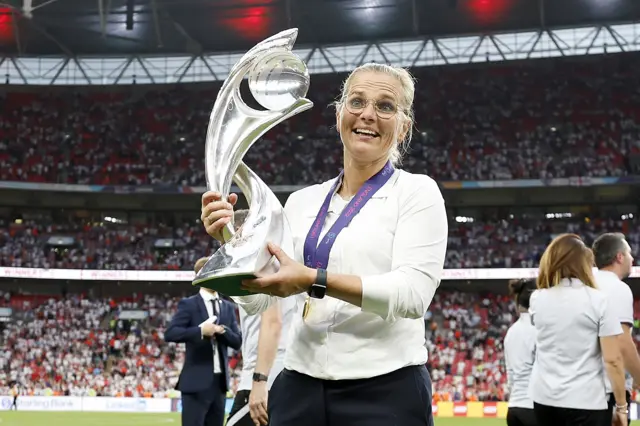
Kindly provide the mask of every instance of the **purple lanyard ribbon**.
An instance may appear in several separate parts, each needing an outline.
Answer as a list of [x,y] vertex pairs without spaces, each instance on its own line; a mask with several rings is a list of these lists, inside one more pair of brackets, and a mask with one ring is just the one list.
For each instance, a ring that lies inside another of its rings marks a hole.
[[304,262],[307,267],[327,269],[331,249],[339,233],[348,226],[351,221],[372,197],[393,175],[394,169],[390,162],[387,162],[383,169],[367,180],[342,212],[339,217],[323,238],[318,245],[319,236],[327,216],[331,200],[343,176],[343,171],[339,175],[325,199],[317,215],[305,240],[304,249]]

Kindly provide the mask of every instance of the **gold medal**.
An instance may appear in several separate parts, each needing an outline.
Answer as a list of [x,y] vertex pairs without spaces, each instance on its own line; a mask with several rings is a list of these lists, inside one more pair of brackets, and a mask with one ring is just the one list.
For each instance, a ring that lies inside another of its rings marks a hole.
[[311,299],[310,301],[310,296],[307,296],[305,302],[303,309],[302,316],[303,320],[307,320],[306,319],[310,310],[310,305]]

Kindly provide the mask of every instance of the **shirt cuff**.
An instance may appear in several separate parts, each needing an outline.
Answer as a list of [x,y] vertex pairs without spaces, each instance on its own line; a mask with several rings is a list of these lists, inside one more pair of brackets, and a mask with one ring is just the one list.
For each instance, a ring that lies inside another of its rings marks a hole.
[[391,289],[383,275],[378,276],[362,277],[362,298],[361,309],[366,312],[374,313],[386,320],[389,316],[389,309],[391,293]]

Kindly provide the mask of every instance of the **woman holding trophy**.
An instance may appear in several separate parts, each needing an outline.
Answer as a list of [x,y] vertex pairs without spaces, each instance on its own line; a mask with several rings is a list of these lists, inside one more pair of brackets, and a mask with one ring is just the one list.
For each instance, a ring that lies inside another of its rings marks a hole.
[[[291,258],[278,246],[270,244],[268,249],[280,264],[278,272],[243,282],[244,288],[255,294],[233,298],[250,315],[266,310],[277,297],[294,297],[299,300],[298,313],[292,325],[284,369],[273,384],[269,398],[269,425],[274,426],[329,426],[376,425],[432,426],[432,385],[425,365],[428,359],[423,318],[439,285],[444,265],[448,228],[444,201],[436,182],[428,176],[408,173],[395,167],[400,161],[402,152],[410,142],[413,119],[414,80],[406,70],[382,64],[366,64],[354,70],[346,80],[336,108],[337,129],[343,145],[344,169],[336,178],[295,192],[288,199],[284,209],[293,236],[294,254]],[[202,196],[202,220],[208,234],[222,241],[221,230],[232,221],[236,194],[223,201],[219,192],[209,191]]]

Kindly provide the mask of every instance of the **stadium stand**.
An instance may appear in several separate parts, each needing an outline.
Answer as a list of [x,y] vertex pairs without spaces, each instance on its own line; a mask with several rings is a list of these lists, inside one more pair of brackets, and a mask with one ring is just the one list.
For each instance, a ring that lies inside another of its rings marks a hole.
[[[502,180],[584,176],[617,177],[639,174],[640,120],[637,109],[639,80],[636,56],[617,55],[604,61],[594,58],[515,63],[507,65],[416,69],[419,84],[416,105],[417,127],[413,146],[404,163],[407,170],[426,172],[438,180]],[[203,134],[217,89],[216,85],[193,85],[159,91],[154,88],[101,90],[17,90],[0,93],[0,181],[114,185],[203,185]],[[163,331],[176,306],[178,298],[144,291],[127,297],[96,297],[85,294],[41,295],[36,292],[5,292],[0,295],[0,306],[15,309],[15,321],[0,323],[0,395],[8,395],[10,382],[17,380],[27,395],[115,396],[170,397],[184,358],[182,346],[163,343]],[[89,219],[67,211],[7,209],[0,211],[0,267],[132,270],[191,270],[196,259],[217,249],[196,219],[167,213],[117,218],[95,211]],[[514,303],[498,292],[455,291],[445,286],[437,294],[425,320],[435,401],[506,401],[508,396],[500,342],[516,314]],[[546,245],[557,233],[576,232],[589,243],[602,231],[624,231],[640,266],[640,230],[636,216],[597,207],[592,214],[546,214],[538,212],[461,217],[451,210],[446,268],[535,268]],[[328,106],[343,75],[314,76],[311,98],[318,107],[275,128],[245,159],[269,185],[308,185],[334,176],[342,156]],[[234,385],[242,362],[241,353],[231,354]],[[130,309],[149,312],[144,319],[129,319],[122,313]],[[178,241],[178,246],[162,246],[165,239]]]
[[[140,222],[134,224],[105,221],[95,222],[70,216],[54,218],[44,216],[38,220],[26,220],[0,216],[0,265],[13,267],[136,270],[191,270],[196,260],[204,255],[210,255],[218,246],[203,233],[201,225],[194,223],[177,223],[168,217],[164,222],[155,224]],[[540,256],[553,236],[565,232],[574,232],[582,235],[589,244],[597,235],[611,229],[624,230],[630,243],[633,247],[636,259],[640,258],[640,235],[637,219],[632,217],[624,220],[619,216],[588,217],[584,216],[551,218],[539,217],[525,217],[489,218],[462,218],[453,216],[449,218],[450,228],[446,264],[446,268],[489,268],[493,267],[520,268],[536,267]],[[168,238],[179,241],[179,250],[172,247],[166,248],[156,242]],[[64,246],[55,245],[52,240],[69,237],[73,241]]]
[[[173,388],[184,359],[183,346],[163,342],[163,331],[177,305],[178,299],[162,295],[135,294],[127,298],[91,298],[78,294],[69,294],[63,297],[20,295],[0,294],[1,305],[26,313],[22,321],[0,325],[2,341],[0,345],[0,394],[8,394],[8,382],[16,380],[21,384],[22,394],[29,395],[99,396],[163,398],[175,395]],[[434,401],[505,401],[508,397],[501,343],[509,325],[514,321],[516,312],[514,303],[504,295],[462,292],[443,290],[437,293],[425,321],[430,360],[428,366],[433,379]],[[232,384],[234,393],[242,363],[241,354],[231,350]],[[143,320],[120,319],[122,312],[133,309],[146,310],[150,315]],[[640,401],[640,395],[634,394],[634,401]],[[636,313],[640,302],[636,301]]]
[[[428,173],[438,180],[480,180],[593,176],[625,176],[639,169],[630,156],[640,153],[638,103],[640,95],[629,88],[638,86],[640,78],[634,70],[638,60],[636,56],[617,55],[603,60],[596,58],[527,62],[500,66],[484,65],[417,69],[416,118],[418,128],[410,155],[405,160],[405,169]],[[34,92],[10,92],[0,96],[0,180],[92,184],[155,184],[204,185],[202,153],[204,133],[218,86],[196,86],[166,90],[97,92],[93,90]],[[244,159],[266,183],[299,185],[314,183],[334,176],[341,160],[341,151],[336,132],[330,125],[334,112],[328,105],[334,100],[343,75],[315,76],[309,98],[315,102],[316,108],[275,127]]]

